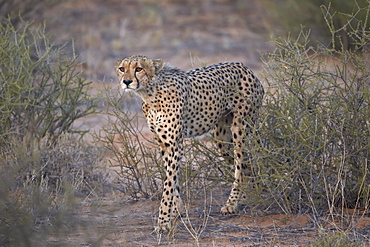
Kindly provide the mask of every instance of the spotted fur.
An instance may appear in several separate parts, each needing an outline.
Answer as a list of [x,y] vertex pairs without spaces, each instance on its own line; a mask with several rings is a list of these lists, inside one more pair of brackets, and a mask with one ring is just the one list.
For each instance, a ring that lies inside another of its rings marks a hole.
[[[171,223],[176,214],[181,211],[181,202],[178,183],[179,162],[183,154],[184,138],[194,137],[212,131],[220,149],[225,158],[235,164],[235,178],[230,195],[225,205],[221,210],[222,215],[234,213],[241,195],[240,185],[243,181],[243,173],[247,170],[248,158],[248,145],[245,138],[250,133],[257,116],[257,111],[261,104],[264,93],[262,85],[252,71],[239,62],[231,63],[222,63],[200,68],[185,72],[166,64],[161,60],[152,60],[144,56],[132,56],[120,60],[116,68],[120,83],[124,90],[133,91],[143,99],[142,108],[149,126],[161,148],[163,160],[166,166],[166,178],[164,185],[163,194],[159,209],[158,230],[166,232],[171,229]],[[233,148],[233,154],[229,153]]]

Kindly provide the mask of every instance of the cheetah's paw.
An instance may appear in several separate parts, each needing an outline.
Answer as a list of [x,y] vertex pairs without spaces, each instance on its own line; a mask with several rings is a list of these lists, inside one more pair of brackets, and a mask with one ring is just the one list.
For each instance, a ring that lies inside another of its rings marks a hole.
[[169,223],[161,223],[163,224],[159,224],[155,227],[154,231],[158,234],[165,234],[170,232],[171,227]]
[[221,208],[221,213],[222,215],[235,214],[236,212],[236,206],[232,205],[225,205],[225,206]]

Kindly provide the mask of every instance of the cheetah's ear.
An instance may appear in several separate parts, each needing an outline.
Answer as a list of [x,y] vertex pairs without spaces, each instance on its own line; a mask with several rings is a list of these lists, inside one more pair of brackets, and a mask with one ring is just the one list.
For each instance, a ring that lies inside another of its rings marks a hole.
[[161,69],[162,71],[163,66],[164,68],[164,64],[163,60],[159,59],[155,59],[157,60],[153,60],[153,64],[155,69],[155,74],[158,74]]
[[124,59],[117,59],[116,66],[118,66],[123,60]]

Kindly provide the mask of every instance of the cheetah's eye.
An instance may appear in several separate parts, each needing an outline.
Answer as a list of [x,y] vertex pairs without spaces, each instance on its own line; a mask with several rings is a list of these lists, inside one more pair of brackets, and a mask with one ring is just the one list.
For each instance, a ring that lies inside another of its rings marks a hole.
[[139,67],[138,67],[134,70],[137,72],[139,72],[143,70],[143,68]]
[[125,71],[124,67],[120,67],[118,68],[121,72],[125,72]]

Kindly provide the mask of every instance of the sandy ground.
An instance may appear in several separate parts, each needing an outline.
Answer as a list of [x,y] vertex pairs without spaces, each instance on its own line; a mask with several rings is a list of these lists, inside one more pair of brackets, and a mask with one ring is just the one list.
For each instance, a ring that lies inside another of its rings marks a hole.
[[[175,234],[171,237],[165,236],[159,236],[153,231],[159,202],[154,200],[127,201],[124,194],[114,193],[101,199],[99,205],[94,207],[88,204],[82,210],[84,217],[98,223],[89,228],[82,229],[83,234],[79,233],[70,237],[70,243],[77,244],[81,246],[92,246],[87,242],[81,241],[88,234],[92,240],[97,241],[103,246],[318,246],[318,239],[326,234],[330,234],[338,230],[339,224],[328,221],[321,230],[309,215],[291,215],[262,213],[252,216],[242,213],[231,216],[223,216],[219,214],[220,205],[212,202],[210,207],[205,208],[202,200],[192,201],[191,205],[187,204],[186,209],[178,223]],[[352,213],[353,229],[357,233],[352,237],[356,239],[367,239],[370,225],[370,218]],[[355,246],[368,246],[365,241],[364,244]],[[213,200],[217,199],[216,195]]]
[[[275,215],[254,217],[244,215],[228,216],[221,216],[216,208],[212,209],[205,215],[199,213],[203,211],[202,206],[192,205],[188,216],[183,217],[184,222],[180,222],[173,237],[169,238],[166,236],[157,236],[153,231],[158,204],[156,201],[144,200],[137,202],[124,202],[118,198],[114,200],[110,199],[106,199],[102,202],[101,209],[97,215],[86,209],[85,214],[101,218],[100,222],[105,229],[105,235],[102,242],[103,246],[168,246],[240,246],[307,246],[311,238],[316,235],[316,231],[312,224],[309,224],[309,218],[307,215],[297,216]],[[118,211],[111,212],[114,207]],[[207,222],[203,222],[206,218]]]

